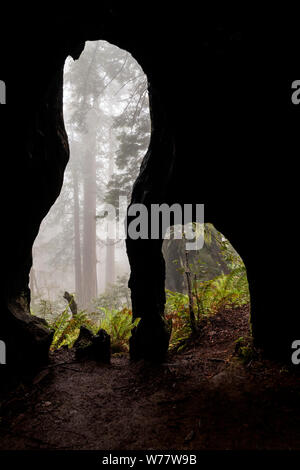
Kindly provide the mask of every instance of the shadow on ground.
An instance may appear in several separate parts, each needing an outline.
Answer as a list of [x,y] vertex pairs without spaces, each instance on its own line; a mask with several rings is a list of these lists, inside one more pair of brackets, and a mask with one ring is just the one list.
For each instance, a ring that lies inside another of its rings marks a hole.
[[213,317],[203,328],[202,334],[181,353],[171,354],[165,364],[154,366],[142,362],[130,363],[126,355],[112,358],[111,365],[100,366],[94,362],[76,362],[73,352],[64,350],[52,354],[50,365],[38,374],[31,385],[21,386],[14,392],[3,398],[1,406],[0,431],[0,450],[44,449],[93,450],[139,449],[156,450],[235,449],[300,449],[300,418],[299,414],[300,390],[299,375],[279,364],[256,357],[244,363],[236,354],[236,339],[249,336],[249,311],[248,306],[220,313]]

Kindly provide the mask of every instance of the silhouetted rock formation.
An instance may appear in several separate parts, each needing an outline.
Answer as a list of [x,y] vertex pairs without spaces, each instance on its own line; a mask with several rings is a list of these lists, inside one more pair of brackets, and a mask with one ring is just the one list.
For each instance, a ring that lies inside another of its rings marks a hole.
[[111,352],[110,351],[110,336],[101,328],[95,336],[87,327],[81,326],[79,335],[74,345],[75,350],[75,354],[78,359],[92,359],[101,362],[106,363],[110,363]]

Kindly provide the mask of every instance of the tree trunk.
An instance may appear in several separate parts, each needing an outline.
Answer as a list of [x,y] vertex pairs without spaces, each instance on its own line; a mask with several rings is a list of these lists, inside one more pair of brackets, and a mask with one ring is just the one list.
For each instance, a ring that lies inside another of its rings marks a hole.
[[[91,108],[86,115],[86,119],[87,133],[83,135],[87,150],[84,157],[83,166],[83,190],[84,194],[83,213],[83,237],[82,260],[82,306],[87,309],[90,307],[91,302],[97,295],[97,264],[96,241],[96,193],[97,189],[96,172],[96,135],[97,117]],[[87,104],[89,96],[87,85],[93,68],[99,45],[100,44],[96,43],[91,61],[86,74],[85,84],[85,88],[83,96],[82,111]]]
[[[115,283],[115,240],[112,240],[108,237],[106,241],[106,260],[105,271],[106,275],[105,280],[105,286],[107,289],[110,285]],[[109,182],[114,172],[114,157],[113,150],[112,133],[112,129],[110,126],[109,135],[109,147],[110,145],[109,154],[108,177]]]
[[77,302],[80,306],[82,303],[82,268],[82,264],[80,232],[80,216],[79,193],[79,188],[77,170],[73,169],[72,173],[73,177],[74,199],[74,256],[75,278],[75,290],[76,294]]
[[96,246],[96,174],[96,161],[94,148],[86,153],[84,161],[84,195],[83,234],[83,277],[84,281],[83,288],[83,306],[87,309],[91,302],[97,295],[97,269]]

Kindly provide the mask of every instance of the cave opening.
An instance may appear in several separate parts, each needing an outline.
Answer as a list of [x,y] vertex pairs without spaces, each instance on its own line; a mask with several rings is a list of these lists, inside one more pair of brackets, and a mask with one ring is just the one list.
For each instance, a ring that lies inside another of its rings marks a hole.
[[[175,226],[171,226],[171,235],[169,239],[165,239],[162,246],[162,250],[166,264],[165,286],[166,292],[166,305],[165,314],[167,319],[172,320],[173,326],[171,341],[171,346],[176,349],[183,347],[190,336],[201,331],[207,319],[223,322],[223,328],[226,333],[226,318],[233,322],[237,320],[248,323],[250,314],[250,295],[246,267],[241,257],[229,240],[210,223],[205,222],[204,224],[198,224],[195,232],[204,239],[202,246],[197,249],[187,250],[187,243],[185,239],[175,239],[174,234],[179,228]],[[189,327],[183,328],[183,323]],[[248,342],[250,338],[242,340]]]
[[129,266],[125,248],[125,237],[118,237],[119,233],[109,234],[106,205],[113,206],[119,219],[121,206],[127,208],[130,202],[132,187],[138,175],[141,162],[148,149],[151,130],[147,78],[141,67],[129,52],[102,40],[86,42],[85,47],[77,61],[68,56],[64,69],[64,87],[63,100],[65,125],[69,141],[70,157],[64,176],[64,182],[61,193],[42,223],[33,248],[33,264],[30,275],[31,303],[31,312],[53,325],[66,309],[66,293],[74,296],[78,312],[84,311],[98,327],[105,316],[122,309],[129,312],[131,308],[130,292],[128,288]]
[[[63,97],[64,121],[69,140],[70,158],[64,176],[64,184],[59,197],[42,223],[33,248],[33,264],[30,275],[31,303],[31,312],[56,328],[59,321],[63,320],[66,327],[75,312],[83,312],[82,322],[94,327],[105,326],[111,332],[113,322],[122,322],[118,316],[119,312],[126,317],[127,329],[123,339],[116,338],[113,350],[127,350],[131,327],[132,304],[128,283],[130,268],[123,238],[109,234],[106,206],[111,204],[115,209],[115,216],[120,216],[120,201],[127,208],[131,200],[133,184],[137,178],[142,160],[149,148],[151,127],[147,78],[141,67],[129,52],[102,40],[86,42],[85,47],[78,60],[68,57],[65,64]],[[161,291],[166,289],[166,296],[161,301],[160,313],[173,323],[170,346],[175,347],[191,333],[191,308],[198,327],[203,318],[226,308],[249,304],[250,300],[246,270],[242,260],[230,243],[212,224],[206,223],[202,228],[204,232],[204,246],[199,250],[185,251],[185,240],[165,239],[161,246],[163,258],[152,266],[145,258],[142,275],[148,288],[141,287],[140,280],[136,290],[140,291],[144,303],[135,307],[134,319],[145,310],[144,299],[151,294],[151,284],[157,275],[162,279]],[[55,337],[56,347],[73,343],[78,333],[78,324],[74,335]],[[178,327],[178,316],[183,312],[185,317],[184,328]],[[74,311],[72,297],[77,305]],[[134,272],[131,288],[134,287]]]

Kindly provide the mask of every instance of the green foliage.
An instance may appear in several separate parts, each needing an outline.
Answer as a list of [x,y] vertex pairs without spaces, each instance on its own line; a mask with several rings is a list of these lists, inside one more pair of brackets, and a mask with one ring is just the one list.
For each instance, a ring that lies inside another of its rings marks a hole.
[[80,331],[80,327],[84,325],[90,329],[95,333],[97,329],[93,323],[89,320],[85,312],[81,312],[71,317],[67,307],[50,326],[54,331],[54,335],[51,347],[51,351],[56,350],[65,345],[72,347],[78,336]]
[[[205,317],[215,314],[225,309],[231,309],[249,303],[250,299],[246,271],[245,266],[234,269],[230,274],[219,276],[212,280],[203,282],[195,281],[192,294],[194,303],[194,309],[197,320],[197,326],[201,328],[201,320]],[[191,335],[191,331],[189,310],[189,300],[187,295],[167,290],[166,309],[166,318],[172,320],[173,326],[170,347],[177,349],[183,345],[185,340]]]
[[[86,326],[96,334],[99,328],[104,328],[111,337],[112,352],[127,352],[130,335],[132,330],[138,323],[139,319],[132,323],[132,313],[128,306],[128,294],[127,281],[125,277],[119,279],[118,283],[108,292],[97,299],[96,304],[96,311],[92,314],[81,312],[71,317],[67,306],[61,314],[56,317],[55,321],[48,322],[54,331],[54,336],[51,349],[55,350],[65,345],[72,346],[77,338],[82,325]],[[197,326],[201,328],[201,322],[204,318],[217,313],[225,309],[232,309],[250,302],[246,270],[244,266],[239,266],[227,275],[223,274],[209,281],[202,281],[194,280],[192,294]],[[193,331],[191,331],[188,295],[177,292],[166,290],[166,303],[165,314],[167,321],[172,321],[173,328],[169,348],[178,350],[182,349]],[[251,360],[251,349],[249,345],[242,342],[243,338],[240,338],[238,348],[239,354],[245,362]],[[44,308],[45,315],[51,313],[51,305],[43,300],[40,306]],[[123,285],[123,290],[119,288]]]
[[178,349],[179,345],[185,341],[191,334],[191,330],[189,318],[189,300],[187,295],[177,292],[173,292],[169,290],[166,290],[166,301],[165,316],[168,321],[172,320],[172,332],[170,342],[170,349],[174,348]]
[[124,308],[120,311],[114,310],[109,310],[102,307],[101,309],[105,315],[101,322],[101,326],[111,337],[111,349],[112,353],[123,352],[127,352],[129,348],[128,347],[129,338],[132,330],[138,323],[140,319],[136,319],[133,323],[132,320],[132,313],[130,309]]
[[139,318],[132,322],[132,311],[125,307],[120,310],[109,309],[103,307],[99,307],[101,320],[100,321],[100,325],[90,319],[88,314],[84,311],[72,316],[69,314],[68,307],[57,317],[55,321],[48,325],[55,331],[51,348],[52,351],[56,350],[64,346],[72,347],[79,334],[81,326],[85,326],[91,330],[95,335],[101,327],[111,336],[111,349],[113,353],[122,352],[127,352],[129,348],[128,344],[131,331],[138,324]]
[[250,299],[247,277],[246,268],[244,266],[234,269],[228,274],[219,276],[212,280],[203,282],[197,282],[197,293],[193,292],[200,305],[200,310],[199,314],[202,315],[214,314],[221,310],[229,307],[232,308],[240,306],[249,303]]

